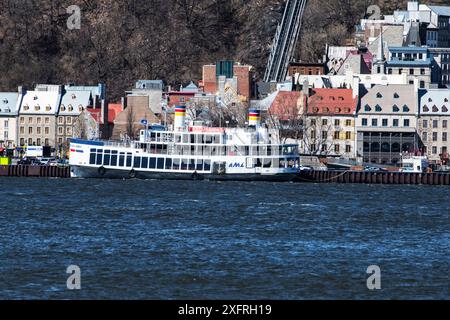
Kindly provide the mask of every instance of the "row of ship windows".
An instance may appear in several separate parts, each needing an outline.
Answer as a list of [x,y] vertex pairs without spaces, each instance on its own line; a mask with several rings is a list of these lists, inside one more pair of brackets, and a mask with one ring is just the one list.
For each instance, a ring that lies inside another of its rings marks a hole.
[[90,164],[95,165],[119,167],[125,167],[139,169],[148,169],[171,170],[211,171],[211,160],[193,159],[182,159],[160,158],[155,158],[135,156],[133,157],[131,153],[118,153],[117,151],[99,150],[92,149],[90,155]]

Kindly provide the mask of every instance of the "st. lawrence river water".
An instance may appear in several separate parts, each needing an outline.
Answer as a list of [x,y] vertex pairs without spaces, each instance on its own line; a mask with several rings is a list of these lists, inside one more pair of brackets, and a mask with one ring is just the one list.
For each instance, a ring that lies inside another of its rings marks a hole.
[[[0,269],[0,299],[294,299],[449,299],[450,243],[450,191],[449,187],[316,184],[154,181],[26,179],[1,178]],[[68,266],[79,266],[81,290],[68,290],[67,280],[71,275],[66,273]],[[368,290],[368,266],[379,267],[381,290]]]

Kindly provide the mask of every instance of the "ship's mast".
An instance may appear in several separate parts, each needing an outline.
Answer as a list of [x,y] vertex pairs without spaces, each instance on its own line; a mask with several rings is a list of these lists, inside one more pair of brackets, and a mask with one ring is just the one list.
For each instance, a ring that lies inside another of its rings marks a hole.
[[280,82],[284,81],[287,75],[289,64],[294,56],[294,52],[300,32],[302,17],[308,0],[287,0],[282,22],[278,25],[274,40],[272,49],[264,77],[264,82]]

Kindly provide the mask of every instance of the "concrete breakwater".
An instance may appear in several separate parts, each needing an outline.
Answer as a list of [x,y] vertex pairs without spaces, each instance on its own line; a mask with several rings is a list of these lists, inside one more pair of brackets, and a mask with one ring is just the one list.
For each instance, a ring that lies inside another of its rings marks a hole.
[[450,173],[441,173],[437,172],[433,173],[417,173],[395,172],[378,172],[356,171],[303,171],[299,176],[298,182],[326,183],[369,184],[402,185],[450,185]]
[[0,177],[4,176],[9,177],[36,177],[59,178],[70,178],[70,167],[45,166],[40,166],[18,165],[10,165],[8,166],[0,166]]
[[[379,172],[357,171],[305,171],[301,172],[295,182],[304,183],[332,183],[355,184],[374,184],[397,185],[450,185],[450,173],[416,173],[394,172]],[[70,167],[42,166],[13,165],[7,166],[0,166],[0,177],[32,177],[55,178],[70,178]]]

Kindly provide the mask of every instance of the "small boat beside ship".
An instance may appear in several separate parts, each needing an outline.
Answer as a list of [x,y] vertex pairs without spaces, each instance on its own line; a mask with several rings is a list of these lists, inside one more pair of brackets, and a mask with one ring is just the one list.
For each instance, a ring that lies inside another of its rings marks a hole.
[[140,140],[126,142],[92,141],[73,139],[70,144],[70,158],[71,176],[75,178],[165,179],[198,180],[204,179],[211,180],[266,181],[291,181],[295,179],[300,169],[300,158],[298,144],[281,144],[278,131],[261,126],[261,116],[259,110],[250,110],[248,126],[244,128],[215,128],[206,126],[201,122],[193,121],[190,125],[186,124],[186,107],[176,107],[174,127],[152,126],[140,131]]

